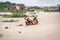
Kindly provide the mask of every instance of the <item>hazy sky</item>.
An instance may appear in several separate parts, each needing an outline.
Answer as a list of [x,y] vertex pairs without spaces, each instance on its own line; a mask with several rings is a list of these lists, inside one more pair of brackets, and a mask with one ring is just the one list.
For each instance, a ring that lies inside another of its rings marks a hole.
[[25,4],[27,6],[50,6],[54,5],[54,6],[58,4],[60,4],[60,0],[0,0],[0,2],[3,1],[3,2],[8,1],[12,2],[13,3],[18,3]]

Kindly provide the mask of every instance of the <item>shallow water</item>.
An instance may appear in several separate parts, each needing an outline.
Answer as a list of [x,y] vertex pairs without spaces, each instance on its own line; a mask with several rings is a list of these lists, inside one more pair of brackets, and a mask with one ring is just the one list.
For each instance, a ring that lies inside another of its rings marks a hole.
[[[3,35],[3,37],[0,37],[0,40],[60,40],[60,13],[58,12],[41,12],[37,13],[38,17],[37,16],[39,23],[40,24],[35,25],[31,25],[27,26],[26,27],[24,18],[12,18],[15,20],[19,20],[19,22],[11,22],[13,23],[9,22],[0,22],[0,33],[4,34]],[[0,21],[8,19],[7,20],[13,19],[11,18],[1,18],[1,20]],[[16,26],[19,24],[23,24],[23,26]],[[6,26],[10,27],[7,29],[5,29]],[[4,14],[5,13],[0,13],[0,14]],[[7,14],[8,14],[8,13],[7,12]],[[22,33],[19,33],[20,32]]]

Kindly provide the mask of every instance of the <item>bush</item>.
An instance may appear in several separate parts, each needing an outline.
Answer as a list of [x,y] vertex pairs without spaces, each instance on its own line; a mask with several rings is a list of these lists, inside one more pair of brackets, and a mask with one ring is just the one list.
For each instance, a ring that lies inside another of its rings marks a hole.
[[9,12],[8,8],[0,8],[0,12]]
[[10,27],[5,27],[5,29],[8,29]]
[[28,16],[22,13],[21,14],[17,13],[16,14],[12,14],[11,17],[15,18],[19,17],[17,18],[26,17]]

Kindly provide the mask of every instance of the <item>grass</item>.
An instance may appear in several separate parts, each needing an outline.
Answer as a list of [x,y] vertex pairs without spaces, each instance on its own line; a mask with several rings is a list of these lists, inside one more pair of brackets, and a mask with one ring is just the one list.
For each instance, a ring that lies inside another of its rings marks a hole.
[[19,18],[28,17],[28,16],[22,13],[15,13],[11,15],[3,14],[5,15],[0,15],[1,16],[4,18]]
[[16,20],[10,19],[12,20],[7,20],[1,22],[19,22]]

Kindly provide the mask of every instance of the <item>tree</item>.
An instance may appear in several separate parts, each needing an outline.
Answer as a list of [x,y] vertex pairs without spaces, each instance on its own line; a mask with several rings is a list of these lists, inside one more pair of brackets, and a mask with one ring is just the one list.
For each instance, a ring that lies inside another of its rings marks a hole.
[[56,5],[59,7],[59,12],[60,10],[60,4]]
[[11,3],[8,1],[4,2],[0,2],[0,11],[1,11],[5,10],[3,11],[8,10],[13,6],[17,4],[14,3]]

